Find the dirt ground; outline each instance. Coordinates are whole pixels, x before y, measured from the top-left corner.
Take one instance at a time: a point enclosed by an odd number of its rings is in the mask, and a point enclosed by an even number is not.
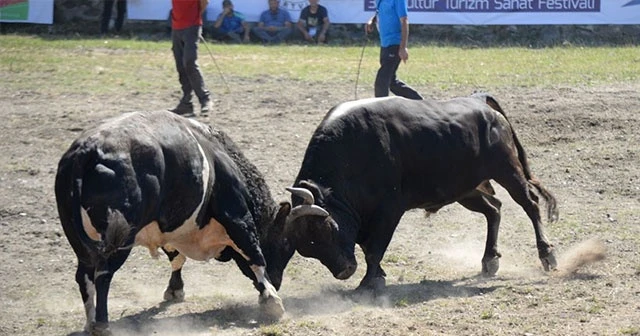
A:
[[[557,87],[545,90],[513,88],[490,91],[506,110],[528,154],[533,173],[558,197],[560,222],[547,226],[547,234],[559,251],[561,271],[545,274],[537,257],[532,226],[524,213],[501,188],[497,191],[504,204],[500,237],[501,268],[495,278],[479,278],[486,226],[483,217],[454,204],[427,218],[419,210],[406,213],[384,259],[388,289],[387,294],[374,300],[359,300],[351,295],[365,271],[359,254],[360,268],[350,280],[337,281],[319,262],[296,255],[287,269],[280,293],[288,313],[278,323],[264,324],[258,321],[258,294],[233,263],[187,261],[184,270],[186,299],[183,303],[162,304],[162,294],[168,283],[171,267],[165,258],[152,259],[147,250],[137,247],[113,281],[109,299],[111,326],[116,335],[557,335],[640,335],[640,93],[640,83],[629,85],[598,87]],[[177,101],[164,92],[153,94],[87,96],[74,95],[52,96],[35,91],[0,91],[1,112],[0,130],[0,244],[2,263],[0,270],[0,335],[78,335],[85,323],[84,310],[74,278],[76,260],[62,232],[57,216],[53,187],[58,159],[80,132],[103,119],[128,111],[169,108]],[[353,87],[320,89],[307,82],[283,82],[283,78],[269,78],[249,84],[238,78],[227,78],[232,91],[216,95],[216,110],[208,118],[197,118],[227,131],[264,174],[276,201],[289,199],[283,188],[292,184],[311,133],[332,105],[353,98]],[[417,88],[425,95],[440,100],[471,93]],[[602,251],[607,259],[576,268],[574,263]],[[360,97],[370,97],[373,91],[364,85]]]

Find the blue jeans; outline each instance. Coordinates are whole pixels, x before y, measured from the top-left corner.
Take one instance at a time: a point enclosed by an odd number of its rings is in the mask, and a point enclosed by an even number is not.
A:
[[[279,43],[285,41],[293,32],[292,28],[283,28],[279,30],[273,31],[269,31],[264,28],[259,27],[255,26],[257,27],[253,27],[252,32],[265,43],[271,42],[272,43]]]
[[[197,56],[198,42],[201,31],[201,26],[193,26],[188,28],[177,30],[172,30],[172,49],[176,65],[183,94],[181,101],[183,103],[191,103],[192,95],[194,91],[201,103],[210,99],[210,93],[205,86],[203,77],[197,62]]]
[[[375,97],[385,97],[389,95],[389,89],[396,95],[411,99],[422,100],[423,98],[420,94],[396,77],[396,72],[401,61],[398,51],[399,51],[399,45],[393,45],[386,47],[382,47],[380,51],[380,66],[375,81]]]

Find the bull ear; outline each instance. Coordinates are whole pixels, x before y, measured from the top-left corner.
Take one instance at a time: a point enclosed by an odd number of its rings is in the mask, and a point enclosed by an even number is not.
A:
[[[487,94],[485,97],[486,104],[490,106],[493,109],[499,112],[506,118],[507,118],[506,114],[495,98],[490,95]]]
[[[311,192],[314,197],[316,202],[321,203],[323,202],[324,193],[321,189],[316,183],[311,180],[301,180],[299,183],[299,187],[301,187],[307,189]]]
[[[280,202],[280,207],[275,217],[273,225],[276,228],[280,231],[284,229],[284,226],[286,222],[287,218],[291,211],[291,204],[288,202]]]

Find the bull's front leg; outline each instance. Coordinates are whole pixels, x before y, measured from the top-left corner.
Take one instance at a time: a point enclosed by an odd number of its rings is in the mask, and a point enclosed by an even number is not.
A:
[[[259,302],[266,317],[270,319],[279,319],[284,313],[284,307],[275,287],[271,284],[266,273],[266,266],[259,266],[254,264],[250,265],[248,260],[239,252],[228,247],[221,254],[232,257],[244,275],[253,280],[253,285],[260,293]]]
[[[356,289],[359,292],[373,292],[374,295],[378,294],[386,288],[386,274],[380,265],[384,252],[380,253],[376,252],[372,253],[367,253],[365,248],[363,248],[367,265],[367,269],[365,275]]]
[[[266,271],[266,267],[263,265],[251,265],[250,267],[256,278],[256,288],[261,292],[259,300],[263,313],[269,318],[278,319],[283,316],[285,311],[283,306],[282,299],[278,296],[277,291],[267,278]]]
[[[379,209],[378,213],[370,223],[371,231],[368,235],[368,238],[361,244],[367,265],[367,270],[356,291],[373,291],[375,295],[384,290],[386,286],[385,273],[380,264],[391,240],[394,232],[403,212],[401,211],[393,211],[384,206]]]
[[[168,257],[171,264],[172,270],[171,277],[167,288],[164,293],[164,300],[167,301],[180,302],[184,300],[185,293],[184,292],[184,284],[183,280],[181,276],[181,271],[183,266],[186,261],[186,257],[178,251],[170,247],[163,247],[162,249]]]
[[[226,231],[233,244],[230,244],[234,251],[234,259],[239,266],[243,273],[254,281],[254,285],[260,293],[259,303],[264,314],[270,319],[280,319],[285,313],[284,307],[275,287],[271,284],[266,273],[266,261],[261,251],[253,219],[247,209],[230,207],[230,208],[239,212],[235,213],[228,210],[220,213],[217,219]]]

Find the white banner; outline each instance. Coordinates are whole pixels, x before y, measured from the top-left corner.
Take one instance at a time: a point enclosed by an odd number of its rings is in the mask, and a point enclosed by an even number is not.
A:
[[[0,0],[0,22],[21,22],[32,23],[53,24],[53,8],[54,0]]]
[[[640,24],[640,0],[408,0],[409,18],[411,24],[466,25],[489,25],[586,24]],[[320,4],[328,9],[330,21],[334,23],[364,23],[375,13],[375,0],[321,0]],[[128,15],[129,19],[152,20],[167,20],[171,4],[171,0],[128,0]],[[235,10],[244,13],[248,22],[257,22],[261,12],[268,8],[268,0],[234,0]],[[281,7],[289,11],[294,22],[298,20],[300,12],[307,4],[307,0],[280,0]],[[207,12],[207,19],[213,21],[220,14],[222,0],[211,0]]]

